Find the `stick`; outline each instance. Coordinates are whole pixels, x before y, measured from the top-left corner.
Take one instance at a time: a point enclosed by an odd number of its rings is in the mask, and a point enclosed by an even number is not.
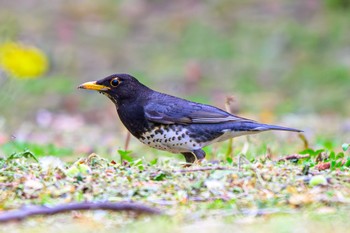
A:
[[[235,168],[229,167],[225,167],[217,166],[215,167],[203,167],[191,169],[174,170],[172,172],[184,173],[191,172],[205,171],[220,170],[228,170],[237,171],[237,169]]]
[[[247,152],[249,148],[249,138],[247,135],[246,139],[248,140],[244,143],[244,145],[241,151],[238,155],[238,169],[240,172],[241,168],[241,165],[242,157],[245,157],[245,155]],[[251,164],[250,161],[249,164]]]
[[[100,210],[123,211],[131,211],[140,214],[151,214],[157,215],[161,214],[160,210],[139,204],[134,203],[120,202],[116,203],[112,202],[97,202],[99,203],[91,202],[84,202],[82,203],[73,203],[61,204],[51,207],[34,205],[34,206],[25,207],[21,209],[17,210],[6,211],[0,214],[0,222],[6,222],[16,220],[22,220],[34,215],[51,215],[66,212],[77,210]]]
[[[124,150],[127,151],[129,146],[131,136],[129,135],[131,135],[130,132],[127,132],[126,140],[125,141]]]
[[[297,160],[307,158],[311,157],[310,156],[309,154],[304,155],[296,154],[291,154],[293,155],[289,155],[285,157],[281,158],[277,160],[278,162],[290,160]]]
[[[303,142],[303,146],[305,150],[309,148],[309,143],[306,137],[303,133],[299,133],[298,136],[302,141]]]
[[[225,106],[225,110],[230,113],[233,114],[231,110],[231,108],[233,104],[234,101],[235,103],[235,99],[234,96],[228,96],[226,97]],[[226,157],[228,157],[232,158],[233,146],[233,138],[230,138],[228,141],[228,148],[226,153]]]

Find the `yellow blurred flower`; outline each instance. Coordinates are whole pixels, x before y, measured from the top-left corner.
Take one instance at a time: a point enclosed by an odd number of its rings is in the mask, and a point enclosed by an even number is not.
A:
[[[7,42],[0,45],[0,67],[7,73],[12,76],[19,78],[36,78],[42,75],[47,71],[48,67],[48,60],[46,56],[42,51],[35,47],[24,45],[19,43],[11,42]]]

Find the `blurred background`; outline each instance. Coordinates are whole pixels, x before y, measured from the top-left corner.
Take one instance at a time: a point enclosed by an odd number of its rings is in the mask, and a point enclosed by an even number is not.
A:
[[[86,81],[97,80],[113,73],[128,73],[137,77],[140,81],[156,90],[224,108],[226,102],[230,102],[229,108],[234,113],[266,123],[273,123],[303,129],[312,146],[320,142],[334,148],[349,140],[350,130],[350,2],[346,0],[245,0],[239,1],[227,0],[211,1],[189,0],[166,1],[150,0],[51,1],[33,0],[8,1],[0,0],[0,143],[3,155],[20,148],[31,147],[43,154],[85,154],[95,151],[102,151],[106,154],[124,147],[126,131],[117,117],[114,106],[109,100],[95,92],[76,90],[78,85]],[[302,142],[294,135],[280,133],[257,136],[252,140],[263,141],[265,151],[272,146],[279,153],[298,151],[302,148]],[[146,149],[141,144],[132,139],[130,147]],[[281,150],[279,141],[292,147]]]

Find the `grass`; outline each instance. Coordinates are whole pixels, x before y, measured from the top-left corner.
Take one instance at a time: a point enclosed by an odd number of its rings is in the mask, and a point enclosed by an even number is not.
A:
[[[66,148],[59,148],[57,147],[53,144],[38,144],[25,142],[17,141],[11,141],[1,145],[0,150],[3,154],[8,154],[6,155],[20,153],[24,150],[31,151],[36,156],[40,157],[41,156],[59,156],[57,157],[72,155],[73,153],[72,149]]]
[[[185,232],[203,225],[208,232],[217,231],[238,225],[244,232],[250,232],[261,228],[274,232],[294,232],[294,225],[298,222],[298,229],[309,229],[313,226],[322,228],[323,232],[329,232],[333,223],[338,230],[347,228],[346,216],[350,201],[348,180],[350,168],[349,144],[341,145],[344,151],[337,153],[326,149],[318,150],[307,149],[296,157],[283,160],[274,159],[268,156],[255,158],[251,160],[240,160],[236,157],[230,160],[219,162],[204,162],[199,166],[184,168],[175,160],[156,160],[148,161],[131,157],[129,152],[119,151],[122,161],[106,160],[95,154],[72,163],[62,162],[59,158],[49,157],[39,158],[39,162],[35,162],[35,154],[26,151],[9,156],[1,161],[0,175],[2,190],[0,205],[3,210],[16,209],[28,204],[49,205],[78,201],[130,201],[142,203],[162,210],[167,216],[160,218],[152,218],[145,216],[137,219],[127,214],[116,214],[103,211],[88,212],[83,214],[72,213],[50,217],[36,217],[26,220],[18,226],[23,233],[27,224],[34,224],[54,229],[60,225],[55,224],[50,227],[50,222],[59,220],[69,232],[78,227],[83,231],[100,229],[103,221],[105,231],[111,227],[124,231],[145,232],[164,227],[164,232]],[[92,229],[85,229],[84,222],[90,222]],[[327,217],[332,215],[332,221],[323,222]],[[13,229],[14,225],[5,225],[5,229]],[[329,167],[324,169],[319,166],[329,163]],[[77,221],[69,220],[74,215]]]

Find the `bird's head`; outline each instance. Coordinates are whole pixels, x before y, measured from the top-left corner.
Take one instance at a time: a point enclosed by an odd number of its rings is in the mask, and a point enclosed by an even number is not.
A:
[[[113,101],[117,106],[123,101],[127,100],[131,101],[135,100],[139,96],[145,94],[149,89],[138,81],[137,79],[130,75],[126,74],[114,74],[107,77],[97,81],[88,82],[81,84],[78,88],[82,89],[93,90],[97,91],[105,95]]]

